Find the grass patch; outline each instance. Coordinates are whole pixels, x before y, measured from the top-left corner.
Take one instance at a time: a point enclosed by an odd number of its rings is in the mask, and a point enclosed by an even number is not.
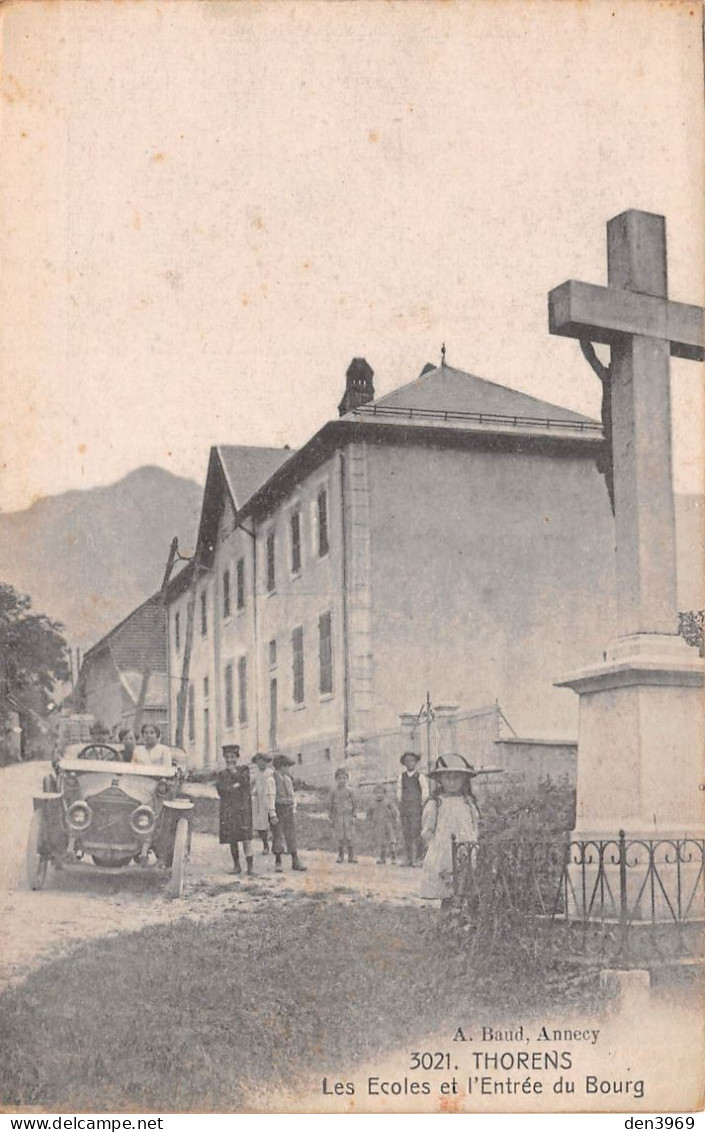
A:
[[[0,1094],[6,1107],[43,1107],[55,1111],[242,1111],[247,1084],[289,1085],[303,1071],[334,1075],[380,1053],[443,1030],[491,1012],[492,1021],[516,1019],[563,1004],[587,1005],[597,977],[552,971],[538,980],[460,947],[452,948],[436,911],[360,903],[343,906],[301,898],[295,905],[265,904],[248,915],[205,924],[183,921],[84,945],[69,957],[48,965],[0,997]]]

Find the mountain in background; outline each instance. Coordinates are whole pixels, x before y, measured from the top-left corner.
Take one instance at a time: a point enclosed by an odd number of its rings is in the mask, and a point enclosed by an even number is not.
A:
[[[25,510],[0,514],[0,580],[31,596],[33,609],[63,623],[68,643],[85,651],[160,587],[172,538],[178,534],[181,554],[193,554],[202,497],[202,487],[194,481],[179,477],[156,466],[139,467],[115,484],[46,497]]]

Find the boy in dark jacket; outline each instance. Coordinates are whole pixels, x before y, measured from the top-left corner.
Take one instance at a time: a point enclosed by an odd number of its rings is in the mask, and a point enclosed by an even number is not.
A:
[[[398,778],[396,796],[399,807],[406,859],[404,865],[409,866],[420,865],[423,859],[423,852],[421,836],[423,806],[428,798],[428,783],[425,775],[419,773],[418,766],[421,757],[413,751],[405,751],[400,760],[404,769]]]
[[[243,846],[248,876],[253,876],[252,823],[252,806],[249,767],[238,765],[240,753],[239,745],[223,745],[222,751],[225,767],[218,773],[215,785],[220,799],[219,836],[220,844],[229,844],[233,862],[233,872],[238,874],[242,872],[239,855],[239,843]]]

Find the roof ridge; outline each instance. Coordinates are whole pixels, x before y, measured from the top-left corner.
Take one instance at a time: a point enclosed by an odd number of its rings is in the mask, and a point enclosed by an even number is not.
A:
[[[481,376],[466,373],[456,369],[456,372],[471,377],[475,380],[494,387],[512,392],[528,398],[542,405],[549,405],[566,411],[575,413],[579,416],[584,416],[576,410],[564,405],[556,404],[551,401],[547,401],[543,398],[508,385],[503,384]],[[587,417],[584,419],[592,419]]]
[[[480,383],[486,386],[527,399],[542,407],[550,407],[571,414],[585,421],[591,421],[595,419],[566,405],[562,405],[516,388],[463,370],[455,366],[444,364],[420,374],[417,378],[392,390],[371,402],[370,406],[383,403],[385,398],[396,397],[408,390],[414,389],[423,381],[429,383],[445,372],[451,373],[463,379],[468,379],[473,382]],[[402,403],[397,406],[400,412],[405,409]]]
[[[286,451],[296,451],[288,445],[277,446],[271,445],[255,445],[229,444],[221,443],[211,446],[219,450],[224,448],[237,449],[243,451],[251,451],[260,452],[264,451],[280,453]]]
[[[378,403],[385,398],[399,392],[404,389],[409,389],[416,386],[419,382],[433,374],[437,373],[441,368],[439,365],[430,370],[422,371],[416,378],[399,386],[392,390],[373,400],[370,404],[374,404]],[[451,369],[454,367],[444,366],[445,369]],[[462,373],[465,371],[458,371],[457,372]]]

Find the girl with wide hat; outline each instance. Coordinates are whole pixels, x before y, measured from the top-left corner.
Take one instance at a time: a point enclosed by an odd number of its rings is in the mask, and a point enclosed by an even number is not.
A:
[[[440,755],[429,775],[436,787],[435,793],[426,803],[423,814],[422,837],[428,845],[421,878],[421,897],[447,901],[453,896],[452,875],[452,835],[460,842],[477,841],[479,832],[479,811],[472,789],[472,780],[478,773],[461,754]]]

